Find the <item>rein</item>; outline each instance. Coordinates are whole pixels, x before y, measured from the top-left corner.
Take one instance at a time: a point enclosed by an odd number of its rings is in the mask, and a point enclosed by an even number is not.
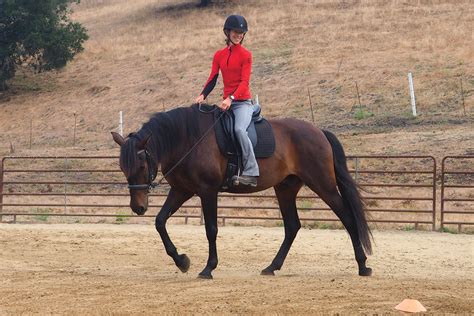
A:
[[[127,185],[130,190],[148,190],[149,193],[151,189],[159,186],[165,178],[173,172],[175,168],[179,166],[184,159],[192,152],[215,126],[226,112],[223,110],[215,121],[205,132],[184,156],[177,162],[173,166],[166,174],[162,176],[158,182],[154,182],[157,172],[157,168],[153,175],[150,166],[152,161],[156,167],[157,165],[156,161],[151,157],[148,150],[144,150],[148,167],[148,184]],[[202,110],[199,104],[199,112],[207,114],[212,113],[219,109],[214,104],[214,109],[209,111]]]

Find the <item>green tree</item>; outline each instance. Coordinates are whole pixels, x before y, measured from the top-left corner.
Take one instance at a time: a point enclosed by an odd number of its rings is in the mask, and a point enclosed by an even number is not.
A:
[[[69,18],[71,11],[69,3],[79,3],[81,0],[0,0],[0,91],[7,89],[6,81],[14,77],[17,65],[29,66],[36,72],[61,68],[69,61],[73,59],[74,55],[83,50],[82,44],[88,37],[85,28],[76,22],[72,22]]]

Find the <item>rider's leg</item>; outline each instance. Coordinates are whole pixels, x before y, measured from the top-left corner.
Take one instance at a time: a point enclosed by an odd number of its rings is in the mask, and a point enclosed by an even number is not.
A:
[[[235,125],[234,130],[237,138],[242,149],[242,156],[244,168],[242,175],[247,176],[255,177],[259,176],[259,170],[257,162],[254,153],[252,144],[248,136],[247,129],[251,121],[254,108],[250,100],[249,101],[239,102],[233,102],[231,106],[231,110],[233,111],[235,118]]]

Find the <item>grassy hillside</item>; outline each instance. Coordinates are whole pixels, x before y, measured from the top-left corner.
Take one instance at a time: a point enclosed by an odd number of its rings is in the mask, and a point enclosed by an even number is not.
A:
[[[200,91],[208,76],[213,52],[223,46],[222,24],[227,14],[240,13],[248,18],[250,30],[243,43],[254,53],[252,92],[259,95],[264,115],[270,118],[288,116],[312,121],[308,91],[311,95],[315,124],[338,133],[350,154],[379,153],[395,154],[412,153],[436,155],[474,153],[474,53],[472,27],[474,23],[474,3],[469,0],[444,1],[438,0],[396,0],[388,1],[350,0],[226,1],[204,9],[195,8],[196,1],[137,0],[83,0],[74,9],[73,18],[87,27],[90,37],[83,52],[62,71],[33,76],[20,70],[9,91],[0,95],[0,155],[7,154],[12,143],[17,154],[58,153],[79,151],[117,153],[109,132],[118,128],[118,111],[124,111],[126,133],[137,130],[152,112],[191,104]],[[411,118],[407,72],[413,72],[419,114],[418,118]],[[220,82],[209,98],[210,102],[219,102],[222,86]],[[77,143],[73,146],[74,114],[77,120]],[[30,123],[33,127],[32,147],[30,151]],[[464,93],[464,108],[460,86],[462,81]],[[360,92],[360,105],[357,97],[356,82]]]

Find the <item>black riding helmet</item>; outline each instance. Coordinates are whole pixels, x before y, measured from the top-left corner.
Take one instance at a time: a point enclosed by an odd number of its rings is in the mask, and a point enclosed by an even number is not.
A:
[[[242,16],[238,15],[231,15],[229,16],[228,16],[224,24],[223,31],[227,38],[227,43],[232,42],[230,39],[230,30],[232,30],[242,32],[245,34],[248,30],[248,27],[246,19]],[[243,38],[242,41],[243,43]]]
[[[237,15],[230,15],[226,20],[224,24],[224,31],[228,30],[232,30],[239,31],[245,33],[248,31],[247,21],[246,20],[243,16]]]

